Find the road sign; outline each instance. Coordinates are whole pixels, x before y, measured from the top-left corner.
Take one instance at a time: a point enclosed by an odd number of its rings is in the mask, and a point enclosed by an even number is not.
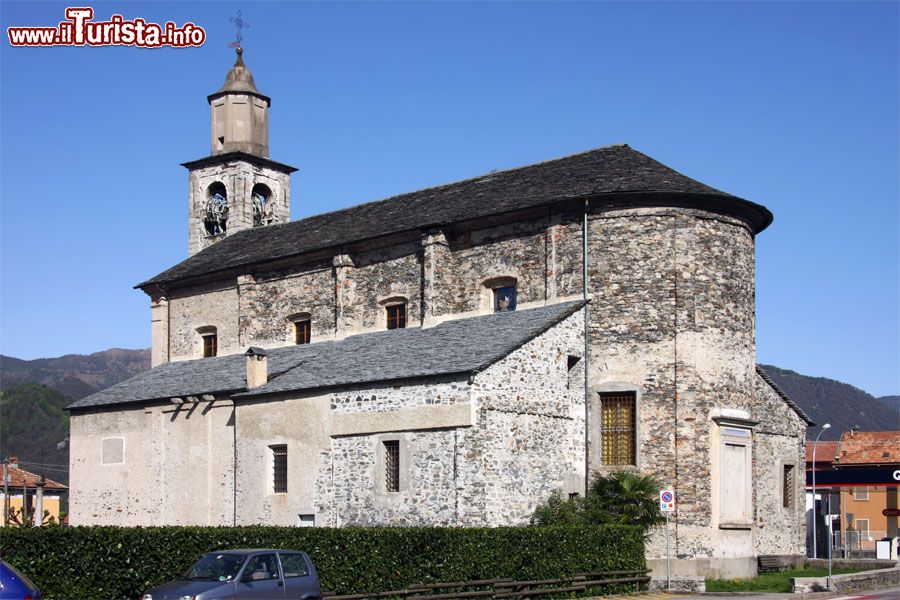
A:
[[[893,517],[900,516],[900,509],[896,508],[886,508],[882,510],[882,515],[888,517]]]
[[[659,494],[660,510],[663,512],[675,512],[675,498],[674,491],[670,490],[661,490]]]

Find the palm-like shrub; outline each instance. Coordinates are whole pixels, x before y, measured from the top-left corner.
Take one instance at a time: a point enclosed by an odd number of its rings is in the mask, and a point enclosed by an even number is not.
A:
[[[595,524],[609,523],[641,526],[645,531],[666,521],[659,509],[659,491],[661,487],[653,477],[628,470],[620,470],[604,475],[596,472],[591,480],[586,504],[588,521]]]
[[[646,531],[662,523],[665,519],[659,510],[658,497],[660,486],[654,478],[628,470],[619,470],[607,474],[595,473],[592,477],[586,498],[563,499],[560,491],[553,492],[547,502],[536,509],[531,518],[531,524],[541,526],[576,524],[590,524],[595,525],[610,524],[639,526]]]

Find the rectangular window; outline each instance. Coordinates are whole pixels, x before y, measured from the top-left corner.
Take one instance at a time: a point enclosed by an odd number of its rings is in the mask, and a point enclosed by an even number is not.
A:
[[[509,286],[507,287],[494,288],[494,311],[497,312],[514,311],[516,308],[516,286]]]
[[[869,519],[857,519],[854,523],[854,527],[858,533],[858,537],[860,541],[871,541],[870,531],[869,526]]]
[[[568,355],[567,362],[567,389],[577,389],[583,380],[583,374],[581,368],[579,368],[581,361],[581,357],[572,355]]]
[[[273,493],[287,493],[287,464],[288,458],[286,445],[275,445],[270,447],[272,452],[273,466]]]
[[[636,429],[635,425],[636,409],[636,396],[635,392],[600,393],[601,409],[601,460],[604,465],[636,465]]]
[[[203,357],[215,357],[217,354],[217,334],[208,334],[203,336]]]
[[[299,554],[280,552],[280,556],[282,569],[285,578],[300,577],[304,577],[309,575],[309,569],[303,556]]]
[[[394,305],[386,306],[387,318],[387,330],[405,328],[406,324],[406,308],[405,304],[398,304]]]
[[[242,581],[262,581],[266,580],[279,579],[279,572],[275,554],[262,554],[251,557],[248,561],[244,569],[242,577]]]
[[[794,508],[794,499],[796,495],[795,488],[795,482],[794,475],[795,471],[793,465],[783,465],[783,508]]]
[[[398,439],[390,441],[384,441],[385,471],[385,484],[387,492],[400,492],[400,452]]]
[[[309,344],[311,340],[311,320],[302,320],[294,322],[295,332],[295,344]]]
[[[869,492],[867,487],[860,487],[858,488],[854,488],[853,495],[853,499],[856,501],[869,501]]]

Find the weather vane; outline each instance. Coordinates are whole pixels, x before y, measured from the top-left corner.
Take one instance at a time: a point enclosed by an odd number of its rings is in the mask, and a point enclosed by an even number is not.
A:
[[[237,28],[235,41],[229,44],[230,47],[240,47],[243,37],[242,30],[251,27],[242,17],[242,13],[239,9],[237,12],[237,16],[229,19]]]

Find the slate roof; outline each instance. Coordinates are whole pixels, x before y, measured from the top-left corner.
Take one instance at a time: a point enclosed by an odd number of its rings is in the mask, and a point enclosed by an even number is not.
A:
[[[336,387],[373,382],[479,372],[584,307],[584,300],[535,308],[448,321],[430,328],[410,328],[350,336],[342,340],[268,349],[269,383],[249,392],[234,394],[235,398],[253,398],[268,394]],[[235,355],[166,363],[69,405],[69,410],[207,394],[220,394],[246,390],[246,356],[241,353]]]
[[[596,198],[628,206],[667,205],[695,207],[743,217],[759,233],[772,222],[772,215],[765,207],[717,190],[683,175],[626,145],[604,147],[566,157],[508,170],[494,172],[475,178],[413,192],[283,224],[245,230],[231,235],[138,286],[169,283],[293,256],[312,251],[405,231],[445,226],[450,224],[566,200]]]
[[[806,422],[808,426],[814,426],[815,424],[807,414],[775,383],[764,369],[757,365],[756,370],[759,375],[801,418]]]

